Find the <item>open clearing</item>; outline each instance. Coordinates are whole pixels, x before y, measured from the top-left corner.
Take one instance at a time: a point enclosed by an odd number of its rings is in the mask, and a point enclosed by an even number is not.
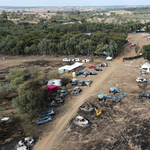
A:
[[[97,76],[88,76],[83,80],[91,79],[94,81],[90,87],[82,87],[83,90],[81,94],[77,96],[68,96],[67,100],[64,105],[56,108],[56,112],[57,112],[53,121],[42,126],[37,126],[37,133],[40,129],[44,131],[39,140],[33,148],[33,150],[54,150],[58,149],[65,150],[69,148],[69,150],[84,150],[100,149],[113,149],[117,150],[124,149],[134,149],[138,150],[143,149],[150,149],[150,134],[149,120],[150,116],[149,99],[138,99],[138,93],[142,92],[139,88],[135,80],[139,76],[139,69],[135,68],[136,65],[141,65],[144,60],[143,58],[137,60],[122,62],[123,56],[136,56],[134,49],[129,50],[129,46],[126,45],[123,52],[119,55],[119,60],[115,59],[114,61],[109,63],[109,67],[105,68],[103,72],[98,72]],[[8,73],[10,68],[14,66],[18,66],[24,70],[25,70],[33,64],[40,66],[42,72],[47,73],[51,69],[57,68],[61,66],[67,64],[61,61],[63,57],[55,58],[48,56],[43,62],[39,60],[39,56],[22,57],[20,56],[14,60],[15,56],[11,59],[2,60],[2,56],[1,55],[0,63],[1,75],[0,77],[3,81],[6,73]],[[99,93],[105,94],[109,94],[110,87],[114,86],[119,89],[123,92],[127,94],[127,97],[121,98],[121,101],[117,103],[112,99],[108,99],[104,102],[97,102],[96,100]],[[85,101],[89,101],[102,110],[102,114],[97,117],[95,113],[89,114],[83,114],[78,112],[79,108]],[[73,128],[71,120],[78,115],[82,115],[90,121],[92,125],[88,129]],[[146,38],[142,38],[142,32],[137,34],[129,34],[128,38],[130,42],[135,44],[139,42],[140,48],[143,45],[150,44],[150,43]],[[97,57],[92,64],[98,66],[98,62],[105,61]],[[79,80],[84,79],[80,76],[76,78]],[[150,92],[150,86],[147,87],[147,92]],[[83,67],[87,67],[89,63],[85,63]],[[150,78],[150,75],[146,75],[145,78]],[[119,70],[119,68],[125,69],[127,70]],[[26,76],[28,76],[28,71],[26,71]],[[115,94],[115,96],[120,96],[120,94]],[[7,110],[4,112],[8,114]]]

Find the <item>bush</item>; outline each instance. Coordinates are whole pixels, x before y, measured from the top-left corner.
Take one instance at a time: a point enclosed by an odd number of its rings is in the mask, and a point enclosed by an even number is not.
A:
[[[35,78],[37,78],[39,76],[40,72],[40,68],[37,66],[32,66],[28,69],[30,70],[30,74]]]
[[[9,94],[15,91],[16,90],[16,86],[8,82],[5,83],[3,82],[1,83],[0,84],[0,97],[4,97],[4,98]]]
[[[24,78],[24,72],[18,68],[15,67],[14,69],[10,69],[10,71],[8,75],[6,75],[6,79],[10,80],[11,81],[17,78],[17,77]]]
[[[59,74],[58,69],[54,69],[54,70],[48,72],[47,78],[50,79],[55,79],[60,78],[60,72]]]
[[[15,79],[10,82],[15,85],[22,84],[24,80],[24,78],[20,77],[19,77],[15,78]]]

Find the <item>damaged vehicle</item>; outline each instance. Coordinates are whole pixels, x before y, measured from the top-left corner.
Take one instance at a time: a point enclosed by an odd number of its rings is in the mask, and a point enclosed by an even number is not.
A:
[[[59,97],[64,97],[68,95],[68,91],[66,90],[58,90],[58,93]]]
[[[79,126],[82,127],[87,127],[89,125],[89,121],[83,117],[81,116],[77,116],[74,120],[73,122],[74,124]]]
[[[64,103],[64,100],[61,98],[57,98],[50,103],[52,104],[50,105],[55,106],[61,103]]]
[[[79,93],[83,90],[79,87],[75,87],[72,91],[72,95],[76,95],[81,94]]]
[[[32,137],[28,137],[24,138],[24,139],[19,141],[17,145],[17,150],[29,150],[29,148],[35,144],[35,139]]]
[[[86,112],[92,112],[94,109],[93,105],[88,101],[86,102],[82,105],[81,105],[79,109]]]
[[[139,77],[136,79],[136,82],[141,83],[147,82],[147,80],[143,78]]]

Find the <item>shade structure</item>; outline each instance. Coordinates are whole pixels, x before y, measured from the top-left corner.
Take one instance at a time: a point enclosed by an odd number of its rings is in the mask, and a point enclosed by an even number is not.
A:
[[[58,91],[58,87],[56,85],[50,84],[52,85],[47,86],[48,92],[49,93],[57,92]]]

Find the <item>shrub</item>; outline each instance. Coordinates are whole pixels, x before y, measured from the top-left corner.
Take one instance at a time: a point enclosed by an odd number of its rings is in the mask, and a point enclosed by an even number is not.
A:
[[[4,97],[5,99],[6,96],[14,91],[15,91],[16,87],[16,86],[8,82],[4,83],[5,82],[1,82],[0,85],[0,97]]]
[[[15,79],[10,82],[15,85],[22,84],[24,80],[24,78],[20,77],[19,77],[15,78]]]
[[[8,75],[6,75],[6,79],[11,80],[11,81],[18,77],[23,78],[24,76],[24,72],[18,68],[15,67],[14,69],[10,69],[10,71]]]
[[[55,79],[60,78],[60,72],[59,74],[58,69],[54,69],[54,70],[49,71],[47,77],[49,79]]]
[[[39,76],[40,72],[40,68],[37,66],[32,66],[29,68],[31,75],[35,78],[37,78]]]

